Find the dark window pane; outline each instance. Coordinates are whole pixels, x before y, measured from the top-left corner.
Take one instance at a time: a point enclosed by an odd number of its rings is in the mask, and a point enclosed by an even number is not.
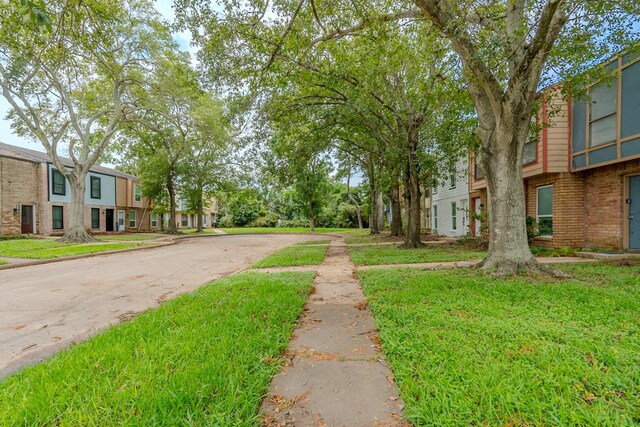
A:
[[[52,209],[52,228],[55,229],[63,229],[63,207],[61,206],[53,206]]]
[[[91,190],[91,198],[93,198],[97,199],[101,198],[101,178],[92,176],[90,180]]]
[[[553,221],[552,217],[546,217],[542,218],[539,218],[538,228],[540,236],[552,236],[553,234]]]
[[[52,193],[56,195],[65,195],[66,191],[65,178],[60,171],[56,170],[52,170]]]
[[[100,210],[97,208],[93,208],[91,209],[91,213],[92,229],[96,229],[100,228]]]

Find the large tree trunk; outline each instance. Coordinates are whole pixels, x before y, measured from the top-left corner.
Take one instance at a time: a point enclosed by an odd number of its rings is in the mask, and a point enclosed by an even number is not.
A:
[[[168,234],[177,234],[178,232],[176,225],[176,205],[175,190],[172,178],[169,178],[167,184],[167,190],[169,194],[169,222],[167,228]]]
[[[378,191],[374,187],[374,186],[370,184],[370,198],[371,208],[369,226],[370,224],[370,234],[380,234],[379,222],[378,195]]]
[[[507,112],[497,121],[498,125],[487,141],[483,145],[480,156],[481,165],[487,182],[488,204],[489,246],[487,257],[482,262],[482,270],[496,270],[496,275],[512,275],[519,271],[536,271],[540,269],[529,248],[526,230],[526,215],[522,173],[522,151],[528,132],[530,110],[528,110],[519,114]]]
[[[418,132],[417,126],[409,129],[407,137],[408,146],[406,163],[403,175],[405,190],[405,195],[407,214],[407,222],[405,240],[403,247],[408,248],[416,248],[424,246],[420,239],[421,197],[421,192],[419,178],[419,167],[417,162]]]
[[[362,230],[363,228],[362,214],[362,210],[359,203],[357,201],[353,196],[350,189],[350,179],[351,175],[349,170],[349,172],[347,176],[347,181],[346,185],[347,195],[348,199],[352,202],[356,209],[356,210],[358,225],[359,229]]]
[[[204,208],[203,193],[202,186],[200,186],[198,190],[197,214],[198,218],[197,219],[197,228],[196,232],[198,233],[202,233],[203,231],[203,222]]]
[[[391,216],[392,216],[390,225],[391,229],[391,236],[397,237],[402,236],[403,232],[402,225],[402,216],[400,198],[400,188],[398,181],[394,180],[389,193],[389,196],[391,204]]]
[[[312,202],[310,202],[309,205],[309,222],[310,232],[315,232],[315,210],[314,206]]]
[[[69,243],[73,242],[78,243],[90,242],[95,241],[85,230],[84,215],[85,207],[86,173],[77,173],[79,174],[67,176],[71,192],[70,196],[69,215],[68,223],[63,236],[59,240],[60,242]]]
[[[382,193],[381,191],[377,191],[377,203],[378,213],[377,211],[378,228],[379,232],[383,232],[385,229],[384,217],[385,217],[384,213],[385,213],[383,198]]]

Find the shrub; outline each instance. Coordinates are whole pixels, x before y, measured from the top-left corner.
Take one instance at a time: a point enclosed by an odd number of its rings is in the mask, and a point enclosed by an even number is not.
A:
[[[259,217],[250,223],[249,222],[248,227],[275,227],[279,221],[277,217],[274,213],[268,212],[266,215]]]

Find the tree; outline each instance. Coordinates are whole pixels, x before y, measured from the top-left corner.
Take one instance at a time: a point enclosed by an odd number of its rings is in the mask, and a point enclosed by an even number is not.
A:
[[[126,118],[127,133],[134,141],[126,140],[118,148],[125,158],[134,159],[136,172],[140,175],[143,194],[148,197],[157,197],[160,192],[166,192],[169,206],[169,220],[167,232],[171,234],[177,233],[176,222],[176,196],[190,150],[191,145],[195,140],[198,130],[193,118],[194,111],[197,102],[203,95],[197,75],[190,65],[188,54],[174,52],[170,52],[156,60],[153,70],[153,76],[136,88],[139,93],[139,102]]]
[[[196,130],[192,142],[188,148],[185,163],[183,180],[184,193],[189,203],[197,213],[197,232],[203,232],[203,211],[206,203],[216,192],[231,173],[228,166],[231,162],[232,137],[229,130],[230,123],[225,116],[223,103],[207,94],[202,94],[195,104],[192,116]]]
[[[18,132],[38,140],[43,146],[54,165],[70,184],[71,193],[69,223],[61,240],[67,242],[82,242],[92,240],[84,228],[84,201],[87,175],[91,167],[100,159],[117,130],[128,101],[128,89],[139,74],[142,63],[147,60],[162,32],[150,3],[142,0],[124,0],[107,2],[99,0],[91,0],[78,3],[59,0],[48,3],[49,12],[42,11],[44,4],[28,1],[3,3],[0,9],[3,19],[0,31],[0,84],[2,94],[11,106],[10,116]],[[60,154],[62,146],[66,146],[71,164],[64,162]],[[48,16],[56,16],[50,25]],[[39,29],[50,26],[50,31]]]

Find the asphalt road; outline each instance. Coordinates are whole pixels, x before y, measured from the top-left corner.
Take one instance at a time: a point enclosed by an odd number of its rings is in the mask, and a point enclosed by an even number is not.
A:
[[[317,240],[318,236],[300,235],[228,235],[179,240],[177,244],[139,251],[114,254],[0,271],[0,376],[4,376],[27,364],[39,361],[77,341],[85,339],[103,328],[129,319],[136,314],[185,292],[191,291],[211,281],[244,268],[278,249],[303,240]]]

